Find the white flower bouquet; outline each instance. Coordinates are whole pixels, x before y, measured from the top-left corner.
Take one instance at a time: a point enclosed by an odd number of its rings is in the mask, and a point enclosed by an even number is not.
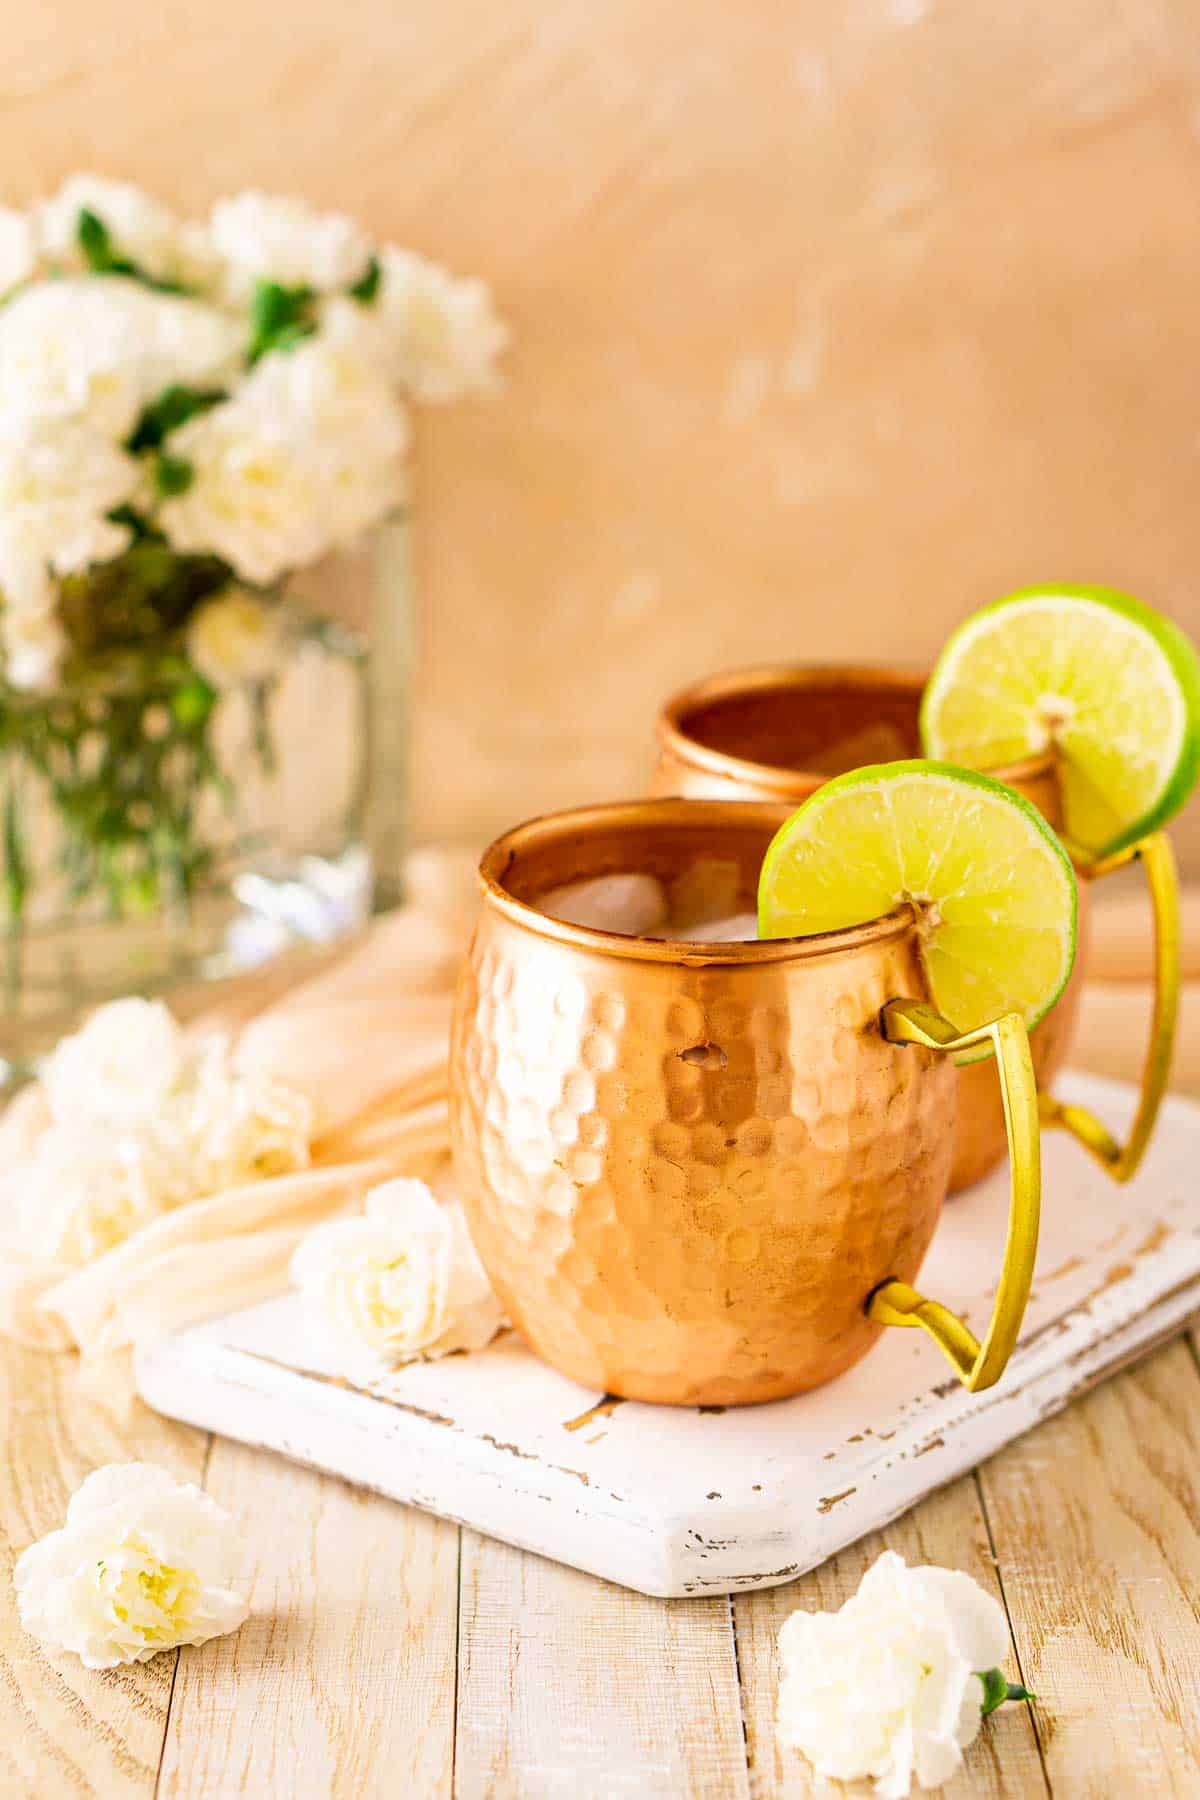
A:
[[[286,634],[281,587],[294,573],[355,542],[404,503],[409,402],[443,402],[491,388],[506,334],[482,282],[458,279],[408,250],[372,242],[353,220],[255,191],[216,203],[206,221],[185,221],[131,184],[80,174],[26,213],[0,209],[0,769],[0,920],[19,924],[40,874],[30,842],[25,791],[36,776],[56,812],[55,855],[71,908],[94,900],[113,918],[183,900],[209,873],[212,854],[197,809],[228,798],[247,771],[220,766],[211,722],[222,692],[268,684]],[[272,749],[261,729],[252,738],[255,755],[269,763]]]

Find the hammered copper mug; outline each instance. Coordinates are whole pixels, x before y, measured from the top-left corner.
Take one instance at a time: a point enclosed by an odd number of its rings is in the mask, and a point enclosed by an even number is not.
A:
[[[1075,857],[1080,899],[1078,944],[1074,973],[1061,999],[1031,1034],[1031,1047],[1040,1089],[1043,1125],[1070,1130],[1118,1181],[1132,1177],[1150,1140],[1169,1075],[1177,1012],[1180,956],[1177,885],[1169,840],[1158,832],[1105,864]],[[668,700],[657,722],[659,753],[651,794],[782,801],[794,809],[832,776],[856,767],[921,754],[918,719],[925,678],[919,674],[863,665],[769,666],[724,674],[687,687]],[[1091,919],[1087,891],[1092,880],[1139,858],[1148,877],[1155,932],[1156,989],[1153,1019],[1137,1114],[1123,1146],[1086,1110],[1056,1101],[1048,1091],[1070,1048],[1087,961]],[[996,1084],[984,1064],[960,1068],[958,1111],[950,1192],[955,1193],[994,1169],[1005,1153],[1005,1123]],[[1052,752],[988,772],[1023,795],[1061,832],[1062,808]]]
[[[764,851],[788,809],[766,804],[654,800],[583,809],[528,823],[495,842],[481,861],[482,912],[458,986],[451,1049],[451,1126],[459,1188],[477,1249],[508,1315],[541,1357],[588,1387],[638,1399],[683,1404],[753,1403],[794,1394],[832,1379],[863,1357],[887,1324],[923,1327],[972,1390],[998,1380],[1015,1342],[1030,1287],[1037,1236],[1040,1172],[1036,1088],[1024,1024],[1014,1013],[962,1037],[929,1005],[910,907],[852,929],[801,939],[725,943],[679,942],[596,930],[545,915],[538,900],[576,879],[634,871],[671,883],[706,858],[736,865],[742,902],[751,904]],[[1009,1228],[992,1319],[980,1345],[959,1319],[912,1288],[933,1235],[949,1179],[956,1089],[952,1053],[990,1041],[1005,1104],[1013,1171]]]

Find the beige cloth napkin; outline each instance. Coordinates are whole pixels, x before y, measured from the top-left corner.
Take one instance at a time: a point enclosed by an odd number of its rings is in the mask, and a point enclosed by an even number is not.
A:
[[[319,1124],[310,1169],[220,1193],[160,1217],[82,1269],[37,1257],[0,1236],[0,1332],[37,1347],[103,1353],[213,1313],[253,1303],[285,1287],[288,1258],[306,1231],[321,1219],[360,1200],[369,1186],[398,1174],[443,1175],[448,1152],[446,1077],[451,990],[469,912],[457,892],[462,868],[451,864],[455,903],[433,885],[420,903],[382,919],[332,967],[302,983],[244,1024],[237,1036],[239,1056],[311,1097]],[[0,1167],[15,1168],[46,1123],[45,1105],[36,1084],[17,1097],[0,1123]],[[197,1026],[229,1022],[229,1003],[223,999]]]

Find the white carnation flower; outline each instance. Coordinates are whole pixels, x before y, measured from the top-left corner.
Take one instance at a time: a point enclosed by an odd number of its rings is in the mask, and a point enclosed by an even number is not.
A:
[[[368,329],[374,325],[376,347],[390,377],[423,402],[448,402],[468,393],[493,391],[497,384],[496,363],[509,342],[509,331],[496,314],[489,288],[480,279],[460,279],[411,251],[388,246],[380,254],[381,280],[373,303],[357,307]]]
[[[132,998],[108,1003],[45,1060],[40,1075],[51,1120],[24,1163],[7,1174],[4,1187],[15,1203],[25,1242],[67,1263],[82,1264],[108,1251],[163,1212],[222,1191],[307,1167],[315,1124],[311,1101],[261,1071],[239,1069],[227,1039],[217,1035],[190,1043],[163,1004]]]
[[[132,997],[111,1002],[97,1010],[79,1031],[63,1039],[40,1068],[40,1078],[54,1118],[67,1121],[75,1119],[126,1121],[154,1114],[176,1086],[184,1069],[184,1038],[178,1025],[164,1003]]]
[[[160,1121],[159,1139],[177,1145],[186,1167],[189,1200],[305,1168],[310,1162],[310,1142],[315,1130],[315,1110],[308,1097],[271,1078],[265,1071],[239,1068],[226,1038],[212,1035],[191,1049],[186,1075]]]
[[[33,274],[37,264],[37,242],[32,222],[28,215],[8,208],[0,208],[0,297],[9,293]]]
[[[37,218],[39,235],[44,250],[53,262],[78,269],[86,266],[78,238],[80,212],[91,211],[107,228],[114,252],[156,279],[170,279],[178,276],[180,224],[171,210],[133,183],[89,173],[76,173],[67,178],[56,194],[39,208]]]
[[[30,1546],[18,1560],[13,1574],[22,1625],[37,1638],[76,1653],[88,1669],[111,1669],[183,1645],[199,1645],[238,1628],[248,1615],[248,1604],[231,1586],[238,1573],[238,1537],[228,1514],[193,1484],[178,1484],[165,1470],[143,1463],[110,1464],[89,1475],[70,1501],[65,1525]]]
[[[0,416],[10,430],[16,421],[84,419],[113,440],[127,437],[144,405],[172,383],[199,386],[221,385],[236,367],[243,331],[238,322],[200,301],[154,291],[126,277],[90,276],[38,282],[20,291],[0,311]]]
[[[78,1267],[113,1249],[180,1199],[189,1198],[176,1147],[156,1142],[153,1134],[134,1125],[113,1128],[91,1119],[58,1120],[40,1136],[28,1165],[10,1174],[5,1187],[16,1199],[19,1226],[24,1242],[54,1260]]]
[[[205,679],[218,689],[267,679],[278,668],[283,622],[281,609],[231,585],[201,606],[189,622],[186,637],[187,656]]]
[[[106,514],[133,496],[141,477],[137,462],[86,424],[65,420],[56,424],[42,423],[0,431],[0,637],[5,679],[17,689],[42,689],[52,683],[67,645],[56,611],[53,576],[74,573],[119,554],[130,540],[127,527],[113,523]]]
[[[856,1594],[836,1613],[793,1612],[782,1628],[779,1643],[783,1675],[778,1702],[777,1729],[780,1742],[804,1754],[820,1774],[847,1782],[874,1776],[877,1792],[887,1800],[904,1800],[915,1779],[922,1788],[936,1788],[953,1777],[980,1728],[984,1691],[980,1675],[1001,1665],[1008,1651],[1008,1631],[1002,1607],[965,1574],[927,1566],[909,1568],[897,1554],[885,1551],[866,1574]]]
[[[264,356],[231,400],[187,422],[168,438],[169,452],[191,465],[192,479],[184,492],[162,503],[157,519],[175,549],[211,552],[223,558],[243,580],[263,586],[335,549],[349,544],[398,505],[403,493],[403,455],[407,445],[407,422],[402,408],[353,347],[316,336],[295,349]]]
[[[502,1313],[470,1238],[460,1203],[440,1205],[424,1182],[401,1179],[383,1184],[369,1194],[363,1216],[333,1221],[311,1230],[292,1257],[291,1278],[310,1308],[343,1345],[357,1353],[390,1365],[484,1347],[502,1326]]]
[[[286,287],[307,287],[322,293],[355,284],[366,273],[371,254],[371,242],[353,219],[337,213],[319,213],[298,199],[250,191],[218,202],[213,209],[208,231],[213,249],[224,262],[228,297],[238,304],[249,298],[258,280],[270,280]]]

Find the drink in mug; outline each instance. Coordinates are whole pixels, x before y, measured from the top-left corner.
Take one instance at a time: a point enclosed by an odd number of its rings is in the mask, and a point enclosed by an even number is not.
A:
[[[476,1245],[509,1316],[540,1356],[586,1386],[638,1399],[684,1404],[729,1404],[782,1398],[832,1379],[866,1355],[887,1325],[919,1325],[937,1341],[968,1387],[997,1380],[1014,1345],[1032,1277],[1039,1197],[1038,1108],[1028,1041],[1020,1015],[1007,1014],[963,1038],[931,1008],[911,907],[868,923],[807,938],[725,941],[752,913],[762,855],[790,809],[777,803],[696,802],[662,799],[580,809],[523,825],[495,842],[481,862],[482,913],[458,989],[451,1053],[451,1120],[458,1182]],[[914,1289],[951,1177],[957,1051],[984,1043],[996,1051],[1012,1157],[1013,1201],[995,1314],[980,1344],[954,1315]],[[598,924],[586,906],[606,891],[625,911]]]

